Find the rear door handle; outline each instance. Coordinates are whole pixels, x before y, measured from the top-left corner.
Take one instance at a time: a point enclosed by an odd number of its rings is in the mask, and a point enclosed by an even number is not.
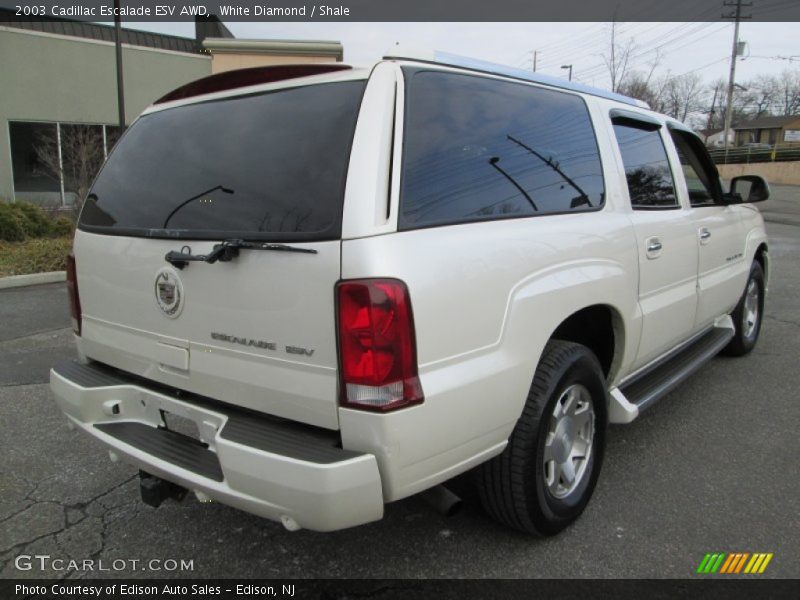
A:
[[[703,227],[698,230],[699,232],[700,244],[707,244],[711,237],[711,233],[709,229]]]
[[[660,254],[663,247],[661,241],[658,237],[649,237],[645,242],[647,257],[652,259],[657,258]]]

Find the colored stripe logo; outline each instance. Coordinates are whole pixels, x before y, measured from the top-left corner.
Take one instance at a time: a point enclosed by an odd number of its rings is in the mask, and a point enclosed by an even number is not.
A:
[[[773,556],[773,553],[757,553],[735,552],[733,553],[706,553],[696,572],[700,574],[759,574],[764,573]]]

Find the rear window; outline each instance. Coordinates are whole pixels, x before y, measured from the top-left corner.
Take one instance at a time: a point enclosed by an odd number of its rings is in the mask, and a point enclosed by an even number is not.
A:
[[[258,240],[323,240],[340,238],[345,179],[364,81],[351,81],[315,85],[223,99],[169,109],[143,116],[132,126],[114,150],[89,193],[80,220],[81,229],[103,233],[138,236],[205,239],[239,237]]]
[[[604,180],[595,135],[585,103],[576,95],[482,77],[425,70],[404,69],[407,83],[405,139],[401,191],[400,227],[406,229],[466,222],[596,210],[604,204]]]

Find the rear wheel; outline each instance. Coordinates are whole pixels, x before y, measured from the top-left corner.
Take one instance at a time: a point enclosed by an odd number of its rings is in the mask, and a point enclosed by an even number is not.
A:
[[[738,304],[731,315],[735,328],[735,335],[723,351],[726,355],[735,356],[742,356],[749,353],[756,345],[760,332],[763,314],[764,300],[764,278],[763,271],[759,263],[754,261],[751,267],[750,275],[743,294]]]
[[[481,500],[488,513],[498,521],[524,532],[540,535],[553,535],[565,528],[581,514],[590,498],[596,484],[603,458],[606,422],[606,386],[602,370],[596,356],[586,346],[554,339],[546,346],[529,392],[523,412],[503,453],[481,466],[476,473]]]

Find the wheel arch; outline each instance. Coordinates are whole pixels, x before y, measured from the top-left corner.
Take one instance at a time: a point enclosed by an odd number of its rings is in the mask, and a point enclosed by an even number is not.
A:
[[[612,381],[620,368],[625,346],[625,324],[621,314],[617,309],[608,304],[593,304],[577,310],[564,319],[552,332],[549,339],[558,339],[581,344],[589,348],[599,360],[607,381]]]

